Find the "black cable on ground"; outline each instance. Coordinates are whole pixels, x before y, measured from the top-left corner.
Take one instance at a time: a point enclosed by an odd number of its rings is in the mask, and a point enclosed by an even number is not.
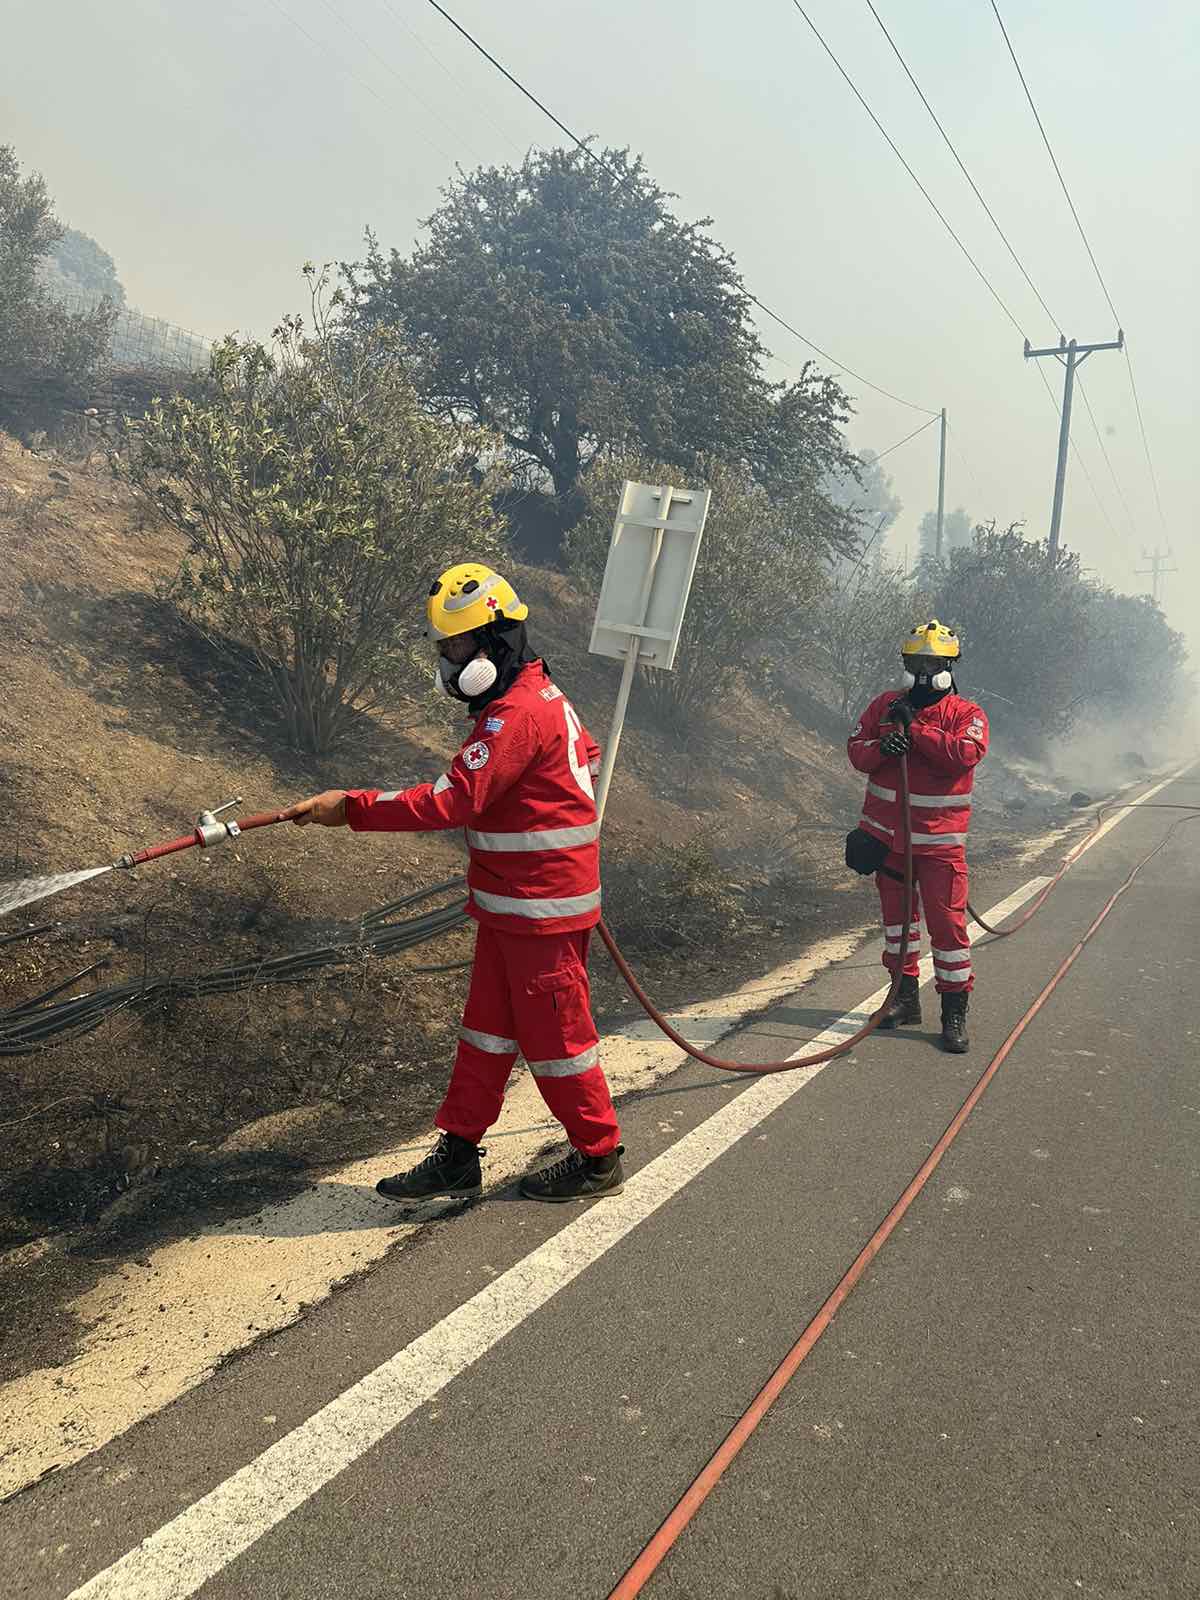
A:
[[[33,1053],[84,1036],[121,1010],[148,1010],[170,1000],[196,998],[282,984],[311,982],[323,970],[349,967],[365,958],[384,958],[431,941],[468,924],[464,899],[455,897],[450,903],[396,922],[388,920],[400,911],[450,891],[462,895],[463,883],[457,878],[397,900],[361,917],[357,932],[330,942],[280,956],[239,963],[207,973],[132,980],[68,1000],[54,1000],[65,989],[97,969],[92,967],[0,1016],[0,1057]]]

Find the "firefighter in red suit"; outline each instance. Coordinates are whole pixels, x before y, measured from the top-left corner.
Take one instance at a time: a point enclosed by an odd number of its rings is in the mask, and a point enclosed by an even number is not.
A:
[[[959,695],[952,671],[961,654],[958,636],[935,619],[914,629],[902,647],[905,693],[892,689],[872,700],[848,741],[849,759],[869,780],[859,828],[889,846],[889,853],[877,875],[884,927],[884,965],[893,973],[899,960],[903,911],[903,856],[905,821],[899,797],[899,755],[908,754],[914,872],[915,878],[909,941],[900,988],[879,1025],[886,1029],[921,1021],[918,954],[922,903],[930,937],[936,990],[941,997],[942,1047],[954,1054],[967,1050],[966,1011],[974,980],[967,926],[968,875],[964,849],[969,825],[974,770],[988,749],[988,723],[982,708]]]
[[[500,1113],[505,1086],[519,1053],[523,1055],[549,1108],[565,1128],[572,1148],[566,1158],[522,1180],[521,1193],[529,1198],[560,1202],[616,1194],[623,1187],[619,1127],[599,1055],[586,966],[590,936],[600,917],[599,824],[592,783],[599,770],[599,748],[526,640],[527,608],[504,577],[477,562],[449,568],[434,584],[427,601],[428,634],[437,641],[439,686],[469,707],[472,729],[445,775],[404,791],[334,790],[298,804],[283,814],[298,823],[347,824],[357,831],[401,832],[465,828],[470,857],[468,911],[478,925],[472,973],[450,1086],[434,1121],[442,1133],[433,1151],[412,1170],[379,1182],[379,1192],[398,1201],[481,1192],[480,1141]]]

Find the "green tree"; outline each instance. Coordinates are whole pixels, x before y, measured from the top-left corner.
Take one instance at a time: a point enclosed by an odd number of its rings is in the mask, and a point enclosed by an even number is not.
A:
[[[597,593],[606,563],[614,514],[624,480],[709,486],[712,496],[674,670],[644,672],[646,700],[662,720],[679,735],[694,733],[707,712],[730,691],[739,674],[761,656],[766,641],[779,638],[805,615],[805,608],[822,590],[823,543],[808,532],[797,508],[773,502],[746,467],[712,459],[699,461],[696,471],[682,480],[677,468],[639,458],[605,459],[596,463],[586,479],[587,512],[565,538],[569,568]]]
[[[1025,540],[1019,524],[1000,531],[990,524],[977,527],[970,547],[953,549],[943,563],[925,562],[921,574],[931,593],[933,612],[959,632],[963,642],[965,693],[974,687],[1004,698],[986,702],[994,723],[1027,741],[1068,731],[1088,696],[1099,651],[1097,589],[1082,577],[1078,556],[1065,551],[1052,563],[1046,542]]]
[[[520,167],[486,168],[458,177],[444,192],[444,203],[427,222],[429,237],[406,259],[394,250],[386,259],[372,239],[367,263],[350,271],[365,322],[397,324],[418,355],[414,380],[434,414],[467,419],[498,432],[526,485],[552,488],[564,528],[580,513],[582,477],[598,455],[636,453],[691,471],[702,456],[744,464],[767,489],[790,500],[807,493],[823,517],[828,539],[852,544],[852,523],[817,492],[824,475],[853,467],[839,430],[848,415],[846,396],[834,381],[807,367],[794,385],[770,385],[761,374],[764,350],[750,320],[751,305],[731,256],[707,234],[708,221],[682,223],[669,208],[671,198],[626,151],[605,150],[602,167],[582,150],[532,152]]]
[[[277,695],[293,743],[316,753],[330,748],[358,715],[376,705],[413,671],[412,645],[431,575],[466,554],[487,557],[501,550],[501,526],[491,506],[498,478],[485,464],[496,443],[479,428],[451,426],[427,416],[408,378],[392,332],[347,326],[340,290],[328,295],[328,276],[305,268],[312,282],[312,317],[287,316],[274,333],[272,346],[228,338],[213,354],[210,372],[189,391],[158,401],[132,429],[118,469],[191,544],[174,590],[180,609],[212,639],[239,656],[248,648]]]
[[[94,304],[106,298],[117,308],[124,307],[126,300],[125,290],[117,274],[113,258],[91,237],[75,229],[65,228],[43,264],[40,277],[55,298],[81,297]]]
[[[23,177],[13,147],[0,145],[0,401],[10,415],[20,415],[41,402],[69,399],[105,354],[114,311],[107,302],[91,312],[72,314],[56,303],[40,277],[41,269],[65,230],[56,218],[44,180],[37,173]]]

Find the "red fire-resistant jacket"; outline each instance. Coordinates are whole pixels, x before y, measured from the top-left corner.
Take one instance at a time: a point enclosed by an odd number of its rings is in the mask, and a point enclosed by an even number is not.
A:
[[[951,691],[932,705],[918,711],[909,730],[912,746],[908,759],[914,854],[932,854],[964,846],[969,825],[974,769],[988,749],[988,722],[981,707]],[[886,757],[880,751],[880,738],[893,726],[888,715],[891,704],[904,693],[897,689],[885,692],[872,701],[848,740],[848,754],[853,767],[869,776],[860,827],[888,840],[897,851],[904,845],[904,822],[899,801],[899,759]]]
[[[356,790],[347,792],[347,818],[351,829],[406,832],[465,828],[470,855],[468,912],[481,923],[506,933],[561,935],[595,926],[600,917],[599,826],[592,779],[599,773],[600,751],[569,702],[538,660],[523,667],[510,687],[484,709],[448,771],[434,782],[403,791]]]

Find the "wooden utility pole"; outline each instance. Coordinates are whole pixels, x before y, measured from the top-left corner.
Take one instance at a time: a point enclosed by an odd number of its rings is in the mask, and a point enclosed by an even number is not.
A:
[[[940,413],[940,441],[937,516],[936,539],[936,558],[940,562],[943,551],[943,540],[947,425],[946,418],[946,410],[943,406]]]
[[[1152,555],[1144,551],[1144,558],[1150,561],[1151,567],[1144,569],[1137,569],[1138,575],[1148,575],[1152,577],[1152,600],[1157,604],[1160,598],[1160,583],[1163,576],[1179,571],[1176,567],[1164,565],[1171,559],[1169,552],[1164,554],[1156,547]]]
[[[1068,342],[1060,333],[1059,346],[1036,350],[1031,349],[1028,338],[1024,344],[1024,355],[1026,359],[1052,356],[1060,360],[1065,368],[1064,395],[1061,412],[1059,443],[1054,495],[1049,540],[1051,563],[1057,562],[1062,514],[1075,371],[1090,354],[1098,351],[1123,349],[1123,331],[1119,330],[1117,341],[1080,345],[1074,338]]]

